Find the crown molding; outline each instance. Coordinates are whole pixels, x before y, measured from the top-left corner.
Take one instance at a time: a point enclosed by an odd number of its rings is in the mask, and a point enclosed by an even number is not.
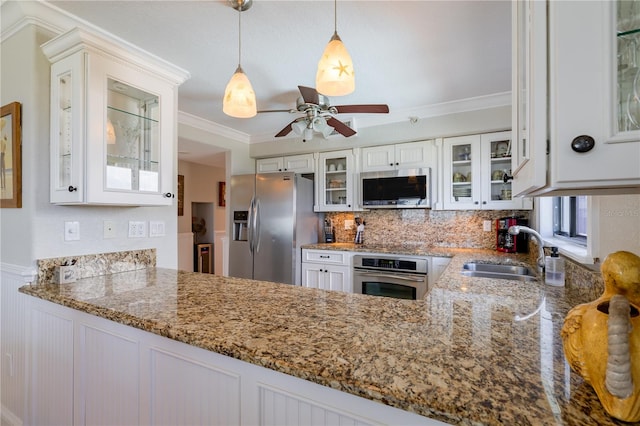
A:
[[[178,123],[184,125],[188,126],[237,141],[249,144],[251,141],[250,135],[205,119],[182,111],[178,111]]]

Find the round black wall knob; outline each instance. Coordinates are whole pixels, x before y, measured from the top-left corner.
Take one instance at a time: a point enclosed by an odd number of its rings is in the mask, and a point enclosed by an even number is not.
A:
[[[584,153],[589,151],[595,147],[595,141],[593,137],[586,135],[580,135],[573,139],[571,143],[571,147],[573,151],[580,153]]]
[[[68,187],[68,191],[71,192],[77,191],[77,187],[75,187],[71,185]]]

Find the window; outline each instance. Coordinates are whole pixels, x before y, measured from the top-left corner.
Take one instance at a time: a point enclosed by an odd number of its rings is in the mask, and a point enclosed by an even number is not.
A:
[[[553,233],[554,237],[569,240],[574,243],[586,246],[587,242],[587,196],[563,196],[563,197],[553,197]]]

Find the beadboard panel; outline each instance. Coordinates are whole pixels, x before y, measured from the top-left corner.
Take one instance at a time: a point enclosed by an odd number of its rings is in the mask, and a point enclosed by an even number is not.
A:
[[[260,398],[260,425],[267,426],[300,425],[317,426],[328,426],[332,425],[351,426],[368,426],[380,424],[335,410],[312,401],[280,390],[265,386],[259,386]]]
[[[74,368],[73,345],[73,321],[36,308],[31,310],[31,344],[30,348],[31,360],[28,399],[31,407],[29,419],[24,423],[36,425],[73,425],[73,372]]]
[[[159,425],[176,424],[223,426],[240,424],[240,377],[191,359],[185,356],[153,348],[150,352],[151,373],[150,402],[151,411],[150,416],[152,425]]]
[[[0,425],[19,426],[25,424],[26,407],[25,402],[25,383],[27,335],[25,312],[28,297],[18,292],[18,288],[35,279],[36,271],[32,268],[0,263],[0,334],[2,338],[0,342],[0,372],[0,394],[2,398],[0,414]]]
[[[97,328],[80,325],[78,336],[76,371],[75,397],[79,403],[74,405],[76,424],[105,425],[132,425],[139,424],[139,349],[137,341]]]

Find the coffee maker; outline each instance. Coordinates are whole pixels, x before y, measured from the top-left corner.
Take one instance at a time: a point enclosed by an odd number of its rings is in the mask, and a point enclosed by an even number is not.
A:
[[[503,217],[496,220],[497,239],[496,246],[497,251],[509,253],[527,253],[529,244],[529,234],[522,232],[517,235],[511,235],[508,231],[509,227],[516,225],[528,226],[528,220],[521,217]]]

